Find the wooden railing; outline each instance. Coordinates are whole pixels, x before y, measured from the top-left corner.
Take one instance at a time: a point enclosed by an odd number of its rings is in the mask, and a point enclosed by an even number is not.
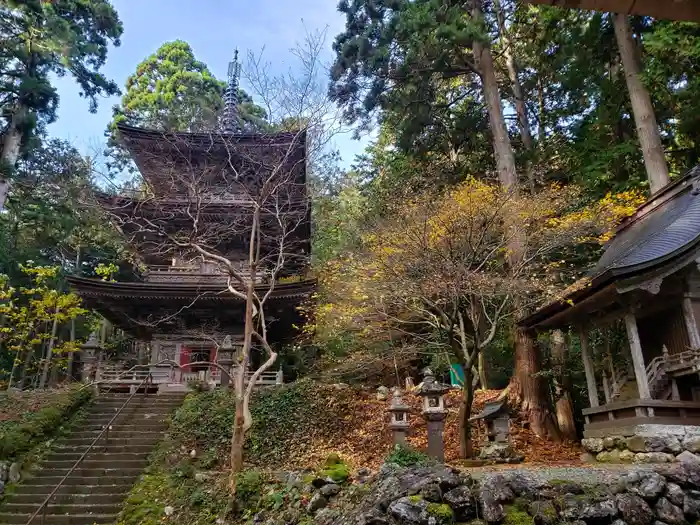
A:
[[[154,265],[149,267],[146,273],[146,282],[164,282],[227,283],[227,274],[221,271],[204,271],[198,267]],[[260,283],[264,282],[266,276],[260,272],[256,277],[256,283]],[[238,272],[245,280],[249,280],[249,272],[245,271]]]

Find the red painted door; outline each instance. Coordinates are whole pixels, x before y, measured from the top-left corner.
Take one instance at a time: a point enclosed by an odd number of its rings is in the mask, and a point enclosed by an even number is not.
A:
[[[183,382],[183,374],[190,371],[190,368],[186,366],[192,361],[190,360],[191,354],[191,350],[187,347],[185,345],[181,345],[180,356],[181,376],[181,382]]]

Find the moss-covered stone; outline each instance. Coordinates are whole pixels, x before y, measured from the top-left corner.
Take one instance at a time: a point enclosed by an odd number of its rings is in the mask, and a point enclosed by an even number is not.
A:
[[[454,520],[454,513],[450,506],[446,504],[432,503],[428,503],[427,510],[428,514],[438,519],[438,522],[442,524],[452,523]]]
[[[528,512],[519,509],[513,505],[505,507],[505,517],[503,521],[504,525],[534,525],[534,518],[528,514]]]
[[[413,496],[408,496],[409,501],[414,504],[418,503],[423,500],[422,496],[418,495],[411,495]]]

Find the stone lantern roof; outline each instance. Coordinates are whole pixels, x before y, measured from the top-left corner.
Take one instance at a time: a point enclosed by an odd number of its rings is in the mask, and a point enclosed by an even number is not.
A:
[[[451,386],[437,381],[432,370],[426,369],[424,372],[424,380],[416,389],[415,393],[420,396],[430,396],[443,395],[451,389]]]

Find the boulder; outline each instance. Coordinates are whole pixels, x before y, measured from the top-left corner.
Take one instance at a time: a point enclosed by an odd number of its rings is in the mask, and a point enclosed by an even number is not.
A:
[[[0,481],[0,497],[3,493],[4,494],[5,487],[5,483],[6,482]]]
[[[686,436],[682,443],[682,447],[683,449],[692,453],[700,453],[700,435],[696,434],[694,435],[690,435]]]
[[[389,389],[385,386],[380,386],[377,388],[376,399],[382,401],[387,400],[389,396]]]
[[[327,498],[337,495],[341,490],[340,486],[334,483],[330,483],[323,486],[319,489],[320,494]]]
[[[371,509],[370,511],[361,516],[359,522],[363,525],[390,525],[391,523],[390,518],[377,509]]]
[[[581,446],[588,452],[592,454],[597,454],[603,451],[604,447],[604,443],[603,439],[597,438],[586,438],[581,441]]]
[[[616,441],[614,437],[606,437],[604,438],[603,439],[603,445],[604,449],[609,450],[613,449],[616,445]]]
[[[637,453],[635,456],[634,462],[643,464],[656,463],[666,463],[674,461],[674,456],[671,454],[663,452],[644,452],[642,453]]]
[[[0,481],[3,482],[7,482],[9,478],[9,464],[6,462],[0,462]]]
[[[517,461],[522,461],[525,457],[517,453],[509,443],[505,443],[491,442],[481,448],[479,455],[479,459],[489,461],[505,462],[514,460]]]
[[[596,456],[588,452],[585,452],[580,455],[580,461],[583,463],[595,463],[596,461]]]
[[[620,451],[617,449],[613,449],[611,450],[606,450],[598,454],[596,458],[598,462],[609,463],[620,463]]]
[[[548,483],[540,478],[539,476],[523,471],[513,471],[502,474],[503,478],[507,484],[516,496],[524,496],[534,498],[538,496],[542,490],[549,487]],[[503,501],[508,501],[504,499]]]
[[[165,516],[171,516],[175,511],[174,507],[170,506],[166,506],[165,508],[164,506],[164,512]]]
[[[634,461],[636,454],[633,452],[629,450],[625,449],[620,452],[619,457],[620,462],[625,463],[631,463]]]
[[[675,457],[675,461],[682,463],[700,463],[700,458],[695,453],[688,451],[684,451]]]
[[[608,520],[615,517],[618,512],[617,506],[615,502],[612,498],[608,498],[595,502],[585,503],[581,506],[578,518],[587,521],[593,521]]]
[[[627,490],[632,493],[638,495],[647,500],[653,500],[660,496],[664,491],[666,487],[666,482],[663,476],[655,472],[638,470],[628,473],[624,480]]]
[[[314,488],[319,489],[326,485],[326,484],[330,484],[328,478],[316,477],[311,481],[311,484]],[[332,479],[330,482],[332,483]]]
[[[700,488],[700,458],[696,455],[687,451],[685,451],[677,456],[676,460],[681,464],[687,478],[687,483],[697,488]]]
[[[624,521],[629,525],[651,525],[654,520],[654,513],[646,501],[636,494],[625,493],[616,495],[617,506]]]
[[[685,522],[683,509],[670,502],[666,497],[660,497],[656,504],[655,509],[658,519],[672,525],[680,525]]]
[[[436,481],[428,484],[421,488],[419,492],[420,496],[424,499],[430,502],[437,503],[442,503],[443,496],[439,485]]]
[[[465,522],[474,519],[477,515],[477,506],[476,501],[469,488],[469,487],[463,485],[449,491],[443,495],[443,501],[453,509],[457,521]]]
[[[617,519],[613,521],[611,525],[628,525],[625,521],[620,519]]]
[[[515,499],[515,494],[511,488],[509,483],[510,479],[503,474],[490,474],[485,477],[481,485],[480,492],[480,498],[488,494],[494,501],[501,503],[506,503]]]
[[[684,514],[688,516],[694,518],[700,518],[700,491],[692,490],[686,490],[684,495],[683,510]]]
[[[403,497],[393,502],[389,507],[388,513],[397,521],[403,525],[429,525],[429,515],[427,511],[428,503],[423,499],[415,497]]]
[[[641,436],[634,436],[627,438],[627,439],[625,444],[626,448],[636,453],[647,452],[646,444],[646,440]]]
[[[558,520],[558,514],[556,509],[551,501],[541,500],[530,502],[528,509],[528,514],[532,516],[535,523],[535,525],[554,525]]]
[[[488,523],[498,523],[502,521],[506,514],[503,505],[487,494],[485,495],[481,495],[479,499],[479,505],[481,509],[481,514],[484,520]]]
[[[667,483],[666,491],[665,496],[670,502],[677,506],[683,506],[684,496],[684,492],[682,488],[678,485],[674,483]]]
[[[684,466],[678,462],[667,464],[655,465],[654,470],[665,478],[670,482],[676,483],[680,485],[685,485],[688,481],[688,477]]]
[[[664,436],[649,436],[645,438],[647,451],[652,452],[662,452],[674,454],[680,453],[683,449],[680,442],[677,437],[668,435]]]
[[[328,500],[319,492],[315,493],[307,505],[307,511],[312,514],[321,509],[327,506]]]

